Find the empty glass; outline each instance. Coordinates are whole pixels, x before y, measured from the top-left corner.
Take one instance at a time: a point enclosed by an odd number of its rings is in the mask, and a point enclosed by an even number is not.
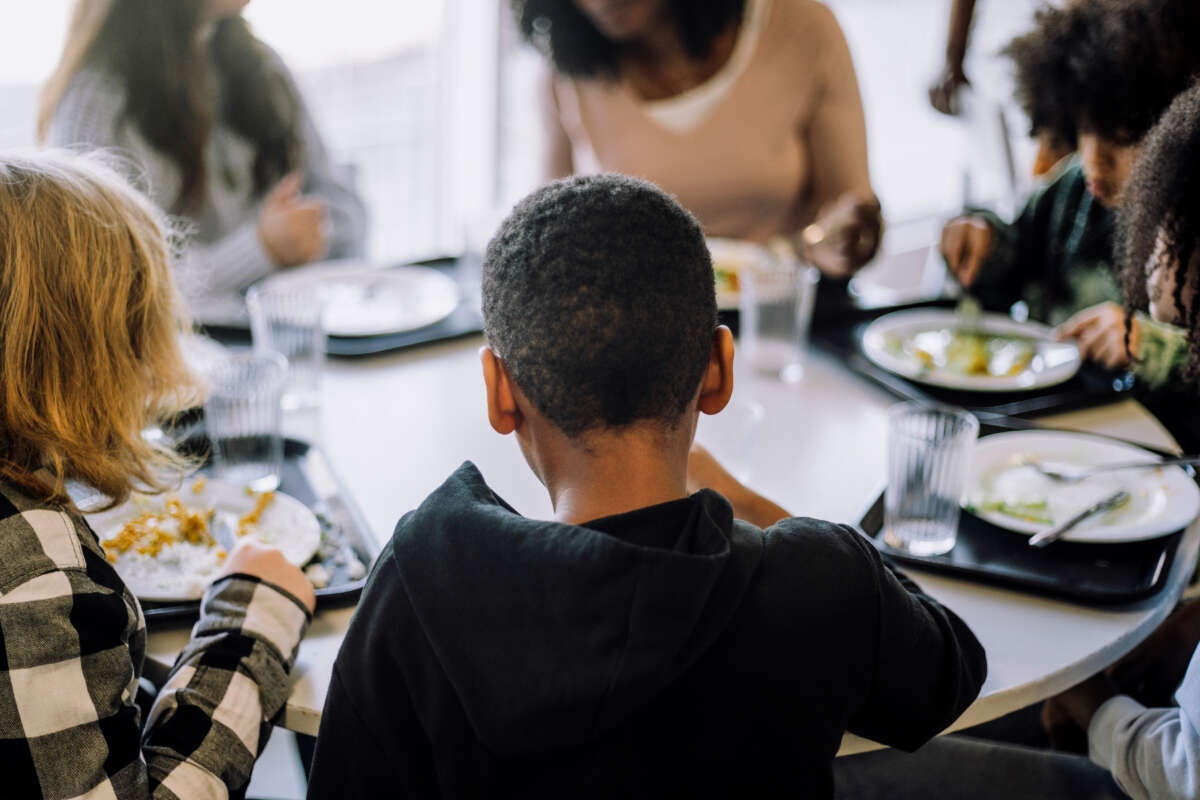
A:
[[[885,542],[891,547],[921,556],[938,555],[950,551],[954,547],[970,455],[980,427],[977,419],[966,410],[948,406],[935,406],[906,403],[892,407],[889,412],[888,479],[885,497]]]
[[[255,350],[259,352],[273,351],[282,354],[288,361],[288,376],[283,397],[284,407],[289,410],[319,405],[320,379],[325,359],[325,337],[322,322],[324,303],[318,286],[310,284],[252,287],[246,295]]]
[[[818,270],[793,256],[765,250],[764,257],[740,274],[740,323],[741,335],[740,354],[753,371],[772,374],[791,384],[803,379],[804,361],[819,276]]]
[[[218,478],[259,491],[268,491],[277,487],[280,480],[283,453],[281,433],[282,395],[287,376],[287,361],[279,353],[238,353],[214,364],[208,374],[210,392],[205,404],[206,428],[211,441],[215,471]]]

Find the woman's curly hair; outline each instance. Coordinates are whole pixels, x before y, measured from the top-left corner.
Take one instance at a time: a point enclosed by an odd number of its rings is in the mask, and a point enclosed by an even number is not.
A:
[[[580,11],[573,0],[511,0],[518,25],[524,38],[550,58],[557,72],[577,78],[617,78],[622,45],[608,38]],[[687,51],[692,58],[698,60],[707,57],[717,37],[742,15],[746,0],[667,0]]]
[[[1168,298],[1152,297],[1147,277],[1154,266],[1173,270],[1173,303],[1181,316],[1181,324],[1187,331],[1189,353],[1187,375],[1193,378],[1200,373],[1200,302],[1195,281],[1188,281],[1189,266],[1200,242],[1200,81],[1175,100],[1146,138],[1144,146],[1127,186],[1119,218],[1119,232],[1124,259],[1123,279],[1126,304],[1132,310],[1144,310],[1153,298],[1158,304]]]
[[[1114,142],[1133,144],[1142,139],[1174,97],[1185,89],[1200,67],[1200,50],[1194,45],[1200,37],[1200,3],[1195,0],[1076,0],[1061,7],[1044,7],[1036,13],[1034,29],[1012,41],[1003,52],[1016,63],[1016,98],[1029,116],[1033,135],[1048,135],[1063,144],[1074,147],[1079,133],[1092,133]]]

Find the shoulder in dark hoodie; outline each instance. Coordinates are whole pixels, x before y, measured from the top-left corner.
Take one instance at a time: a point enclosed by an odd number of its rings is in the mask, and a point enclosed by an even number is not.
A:
[[[707,795],[721,793],[832,797],[831,763],[845,729],[897,746],[914,749],[954,720],[975,697],[985,675],[984,652],[962,621],[886,567],[856,530],[810,519],[788,519],[764,532],[734,519],[728,502],[713,492],[579,526],[524,519],[492,492],[473,465],[465,464],[399,525],[377,560],[335,665],[310,782],[310,797],[487,797]]]

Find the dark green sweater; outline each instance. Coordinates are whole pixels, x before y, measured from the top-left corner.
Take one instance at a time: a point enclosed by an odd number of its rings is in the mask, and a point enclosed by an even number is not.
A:
[[[1077,156],[1065,164],[1049,182],[1033,191],[1020,214],[1009,224],[988,210],[971,210],[986,219],[996,234],[995,245],[971,291],[987,309],[1005,312],[1018,300],[1027,303],[1030,318],[1057,326],[1076,312],[1103,302],[1123,302],[1115,260],[1115,214],[1087,191],[1085,177]],[[1139,359],[1134,365],[1134,372],[1152,388],[1157,388],[1180,375],[1187,359],[1186,333],[1181,329],[1161,323],[1139,313],[1141,336]]]
[[[1033,192],[1018,216],[1008,224],[989,211],[980,211],[997,234],[994,246],[972,291],[990,310],[1005,311],[1018,300],[1028,304],[1030,318],[1057,325],[1078,311],[1101,302],[1122,300],[1114,263],[1115,214],[1088,193],[1082,169],[1076,157],[1063,167],[1052,180]]]

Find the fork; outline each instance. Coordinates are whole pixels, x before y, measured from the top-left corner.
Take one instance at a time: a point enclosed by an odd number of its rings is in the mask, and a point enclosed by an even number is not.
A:
[[[1200,456],[1184,456],[1152,462],[1131,462],[1104,464],[1080,469],[1073,471],[1064,471],[1048,468],[1041,462],[1029,459],[1023,461],[1022,465],[1031,467],[1042,475],[1056,482],[1071,483],[1077,482],[1101,473],[1135,469],[1149,469],[1167,466],[1200,464]]]

